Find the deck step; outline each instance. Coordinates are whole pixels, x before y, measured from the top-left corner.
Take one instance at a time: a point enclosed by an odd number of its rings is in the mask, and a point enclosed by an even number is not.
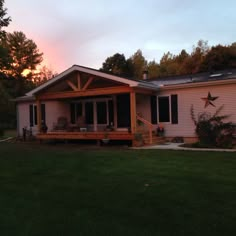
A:
[[[166,141],[165,137],[161,136],[156,136],[156,134],[153,134],[152,137],[152,145],[155,144],[162,144],[166,142]],[[150,140],[149,133],[143,133],[142,138],[143,136],[144,145],[150,145]]]

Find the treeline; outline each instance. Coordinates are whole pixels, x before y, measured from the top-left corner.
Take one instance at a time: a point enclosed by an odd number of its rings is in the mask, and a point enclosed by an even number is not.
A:
[[[7,16],[7,10],[4,6],[4,0],[0,0],[0,129],[2,128],[15,127],[16,123],[16,114],[15,103],[11,100],[17,97],[22,96],[27,92],[32,89],[39,84],[53,77],[53,74],[51,70],[45,67],[38,70],[38,66],[43,60],[43,53],[40,52],[36,44],[33,40],[27,38],[23,32],[17,32],[10,33],[5,30],[11,21],[11,17]]]
[[[214,46],[210,47],[207,41],[199,40],[196,46],[193,46],[192,52],[188,53],[184,48],[177,56],[169,52],[168,52],[163,55],[159,63],[154,60],[152,61],[147,61],[143,55],[141,50],[139,50],[126,60],[124,54],[117,53],[112,56],[107,58],[103,64],[100,70],[117,75],[122,76],[139,79],[142,79],[143,70],[147,70],[149,78],[154,78],[161,77],[178,75],[191,74],[202,72],[211,72],[221,70],[236,68],[236,43],[227,46],[219,45]]]

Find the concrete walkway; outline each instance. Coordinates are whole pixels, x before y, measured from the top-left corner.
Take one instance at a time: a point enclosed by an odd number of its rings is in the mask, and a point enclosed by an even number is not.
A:
[[[163,144],[153,145],[148,146],[138,147],[134,147],[134,149],[160,149],[177,150],[195,151],[207,151],[224,152],[236,152],[236,149],[216,149],[210,148],[212,149],[206,148],[193,148],[183,147],[179,146],[184,144],[183,143],[167,143]]]
[[[2,139],[1,138],[0,143],[3,142],[9,141],[10,140],[14,138],[12,137],[7,137],[9,138]]]

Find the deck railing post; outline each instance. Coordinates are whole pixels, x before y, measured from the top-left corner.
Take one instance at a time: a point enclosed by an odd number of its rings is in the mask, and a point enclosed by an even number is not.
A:
[[[137,119],[144,123],[144,124],[148,126],[149,132],[149,143],[152,144],[153,142],[152,137],[153,139],[152,135],[152,131],[154,126],[153,127],[152,123],[146,120],[142,117],[138,115],[136,115]]]
[[[133,133],[133,135],[136,131],[136,94],[133,90],[130,94],[130,113],[131,129],[131,133]]]

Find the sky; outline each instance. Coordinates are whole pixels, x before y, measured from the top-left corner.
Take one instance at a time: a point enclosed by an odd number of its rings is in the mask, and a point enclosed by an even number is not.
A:
[[[10,25],[4,29],[8,32],[21,31],[26,34],[26,37],[33,40],[37,45],[39,50],[44,53],[44,59],[43,64],[55,72],[60,73],[75,64],[100,69],[106,58],[118,53],[124,54],[127,59],[140,48],[145,58],[149,61],[156,60],[158,63],[163,54],[169,51],[174,54],[178,54],[183,48],[190,52],[200,39],[208,41],[208,46],[213,46],[218,44],[229,45],[236,41],[236,0],[230,0],[122,0],[117,1],[109,0],[5,0],[5,6],[8,10],[8,14],[12,19]]]

